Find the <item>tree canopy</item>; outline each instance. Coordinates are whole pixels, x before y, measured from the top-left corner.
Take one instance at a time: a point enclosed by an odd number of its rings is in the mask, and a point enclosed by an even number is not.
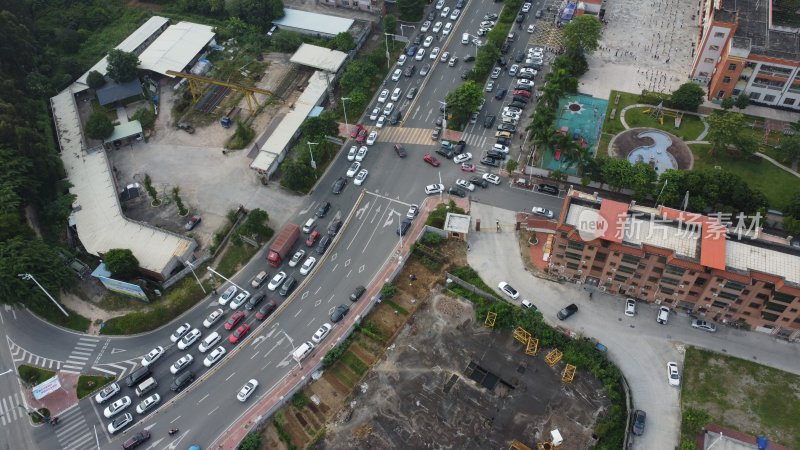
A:
[[[449,93],[447,95],[445,100],[447,104],[447,110],[448,114],[452,114],[453,120],[456,124],[462,124],[466,122],[470,114],[475,111],[483,99],[483,87],[468,79],[467,81]]]
[[[752,154],[757,148],[757,143],[751,133],[745,132],[744,123],[745,119],[743,113],[716,111],[707,117],[709,128],[707,139],[712,145],[712,153],[722,150],[735,155],[737,151],[741,154],[746,155]]]
[[[425,4],[422,0],[398,0],[397,3],[398,10],[400,11],[400,18],[405,21],[415,22],[421,20],[423,16]]]
[[[332,45],[333,49],[338,50],[344,52],[348,52],[355,48],[356,43],[351,33],[347,32],[341,32],[336,35],[332,40]]]
[[[768,203],[764,194],[759,191],[751,189],[743,179],[732,173],[722,170],[705,169],[688,171],[669,170],[660,176],[659,185],[655,188],[659,191],[663,188],[660,198],[661,203],[678,208],[682,206],[685,194],[689,192],[688,211],[700,213],[719,212],[735,214],[741,212],[747,215],[752,215],[757,211],[767,207]]]
[[[596,16],[587,14],[574,17],[563,29],[563,41],[566,52],[572,55],[584,55],[592,52],[597,49],[601,33],[601,25]]]
[[[232,16],[237,17],[246,22],[260,27],[264,31],[268,29],[274,20],[285,16],[283,0],[228,0],[223,2],[225,10]]]
[[[126,52],[116,49],[112,49],[108,54],[108,62],[107,75],[113,80],[118,83],[128,82],[136,78],[137,74],[137,69],[140,62],[138,56],[133,53]]]
[[[109,249],[104,255],[104,263],[113,276],[123,279],[127,279],[135,275],[139,264],[138,260],[133,254],[130,249]]]
[[[105,77],[97,71],[93,70],[88,73],[87,79],[87,85],[93,89],[97,89],[105,84]]]
[[[686,82],[680,86],[677,90],[672,93],[669,105],[670,107],[689,111],[696,111],[698,107],[702,104],[705,97],[705,92],[702,87],[692,82]]]
[[[114,125],[105,113],[98,111],[93,111],[86,123],[85,130],[88,136],[94,139],[104,139],[108,137],[113,133]]]

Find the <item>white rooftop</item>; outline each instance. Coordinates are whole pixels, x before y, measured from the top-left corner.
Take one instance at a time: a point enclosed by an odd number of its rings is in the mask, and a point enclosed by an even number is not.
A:
[[[292,56],[290,60],[293,63],[299,64],[334,73],[338,72],[339,68],[343,65],[348,55],[343,52],[309,44],[303,43],[297,51]]]
[[[139,57],[141,62],[139,68],[166,75],[167,70],[180,71],[192,61],[215,36],[211,26],[187,22],[181,22],[168,27]]]
[[[790,282],[800,284],[800,258],[794,255],[749,244],[746,239],[740,241],[735,238],[729,238],[726,242],[726,254],[725,263],[727,267],[743,271],[752,270],[780,276]]]
[[[288,8],[284,8],[284,17],[280,19],[273,21],[275,25],[301,29],[320,34],[334,36],[342,32],[346,32],[352,27],[354,20],[340,17],[297,10]]]
[[[467,234],[469,232],[471,216],[467,215],[451,213],[447,213],[444,228],[445,231],[463,234]]]

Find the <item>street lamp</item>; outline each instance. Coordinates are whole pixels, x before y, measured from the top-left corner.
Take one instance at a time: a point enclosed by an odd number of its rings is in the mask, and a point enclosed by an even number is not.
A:
[[[234,286],[241,290],[243,290],[243,289],[231,280],[227,278],[212,268],[208,266],[207,270],[218,276],[222,278],[226,281],[230,283]]]
[[[393,35],[389,33],[384,33],[385,37],[386,54],[387,64],[387,70],[390,69],[390,55],[388,45],[388,36]]]
[[[347,118],[345,102],[351,100],[351,98],[347,97],[341,97],[344,114],[344,116],[346,127],[346,132],[348,133],[350,132]]]
[[[291,346],[292,346],[293,352],[292,351],[293,355],[296,349],[294,345],[293,340],[283,329],[280,330],[288,340],[289,341]],[[296,360],[297,363],[299,368],[302,370],[302,364],[298,361]]]
[[[50,295],[48,291],[44,289],[44,287],[30,274],[28,273],[18,274],[21,279],[28,281],[33,281],[51,300],[62,312],[65,316],[69,317],[69,313]]]
[[[205,295],[207,292],[202,284],[194,270],[194,265],[190,262],[185,260],[185,264],[189,267],[197,282],[197,283],[201,288]]]
[[[313,153],[311,149],[311,145],[320,145],[317,143],[315,143],[307,141],[307,145],[308,144],[311,161],[310,163],[312,168],[316,170],[317,167],[313,157]],[[315,173],[315,178],[316,176],[316,171]]]

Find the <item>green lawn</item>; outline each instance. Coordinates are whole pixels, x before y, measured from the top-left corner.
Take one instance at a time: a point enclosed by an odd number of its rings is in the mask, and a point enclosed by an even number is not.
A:
[[[54,371],[47,370],[36,367],[22,364],[17,368],[19,378],[29,385],[34,386],[39,384],[51,378],[55,375]]]
[[[233,275],[257,253],[258,249],[244,243],[240,245],[229,245],[215,270],[225,276],[230,277]]]
[[[110,383],[116,379],[112,376],[97,376],[82,375],[79,378],[76,390],[78,399],[81,399]]]
[[[682,441],[691,440],[693,432],[686,424],[688,418],[703,417],[702,422],[709,421],[753,435],[763,434],[771,440],[786,446],[800,448],[800,402],[800,376],[761,365],[750,361],[690,347],[686,351],[683,373],[683,384],[681,398],[683,418]],[[693,429],[706,424],[696,423]]]
[[[763,192],[768,199],[770,208],[781,210],[787,206],[789,201],[800,189],[800,179],[788,173],[765,160],[752,158],[732,158],[727,155],[718,153],[713,158],[708,155],[709,144],[692,144],[691,148],[695,158],[695,169],[720,167],[741,177],[753,188]]]
[[[626,112],[625,117],[626,122],[631,128],[640,127],[650,127],[663,130],[679,137],[685,141],[697,140],[704,129],[703,123],[699,117],[695,115],[684,114],[682,119],[680,128],[674,128],[674,117],[665,116],[663,126],[659,121],[652,117],[650,112],[644,112],[651,107],[645,108],[636,108],[630,109]]]
[[[614,135],[626,129],[624,127],[619,119],[620,113],[624,107],[638,103],[639,95],[635,94],[617,91],[612,91],[610,95],[604,122],[603,131]],[[620,94],[620,100],[618,104],[614,104],[615,99],[617,94]],[[611,119],[611,113],[613,109],[617,109],[616,114],[614,119]]]

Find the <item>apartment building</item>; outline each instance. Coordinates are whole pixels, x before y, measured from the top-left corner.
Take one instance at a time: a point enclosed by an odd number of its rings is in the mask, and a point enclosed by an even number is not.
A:
[[[566,197],[556,232],[552,237],[548,272],[564,280],[594,286],[603,291],[651,303],[662,304],[681,312],[691,313],[718,322],[749,328],[791,340],[800,339],[800,250],[779,239],[763,234],[758,228],[746,229],[735,220],[726,227],[719,219],[664,207],[653,208],[613,201],[571,189]]]

